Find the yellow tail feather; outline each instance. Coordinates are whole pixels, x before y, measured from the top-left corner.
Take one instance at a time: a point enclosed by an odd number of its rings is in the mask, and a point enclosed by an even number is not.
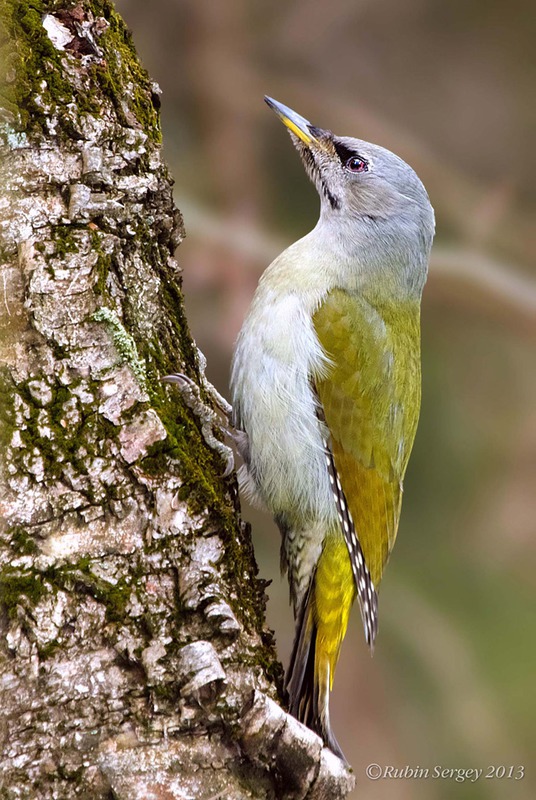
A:
[[[296,635],[287,677],[291,713],[320,735],[328,747],[340,757],[345,758],[331,730],[329,716],[329,697],[342,642],[346,632],[350,612],[356,592],[348,551],[343,536],[338,532],[327,537],[307,594],[297,617]]]

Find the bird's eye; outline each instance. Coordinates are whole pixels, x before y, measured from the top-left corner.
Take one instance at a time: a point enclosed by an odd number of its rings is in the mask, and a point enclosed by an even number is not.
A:
[[[368,163],[363,159],[357,156],[353,156],[347,160],[345,164],[345,168],[354,173],[358,173],[368,171]]]

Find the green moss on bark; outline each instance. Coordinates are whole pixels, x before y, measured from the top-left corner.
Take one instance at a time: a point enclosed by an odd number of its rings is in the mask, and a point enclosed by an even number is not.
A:
[[[14,396],[15,385],[8,369],[5,365],[0,365],[0,457],[3,457],[7,448],[11,442],[15,426],[15,419]]]
[[[51,229],[51,239],[55,247],[54,257],[61,259],[67,255],[79,252],[78,228],[70,224],[62,224],[54,225]]]
[[[102,97],[106,98],[112,106],[114,115],[127,127],[140,127],[153,142],[160,142],[161,136],[158,108],[159,103],[150,79],[138,60],[128,29],[107,0],[97,0],[85,5],[86,12],[90,5],[96,16],[106,20],[99,35],[95,34],[99,53],[94,53],[91,62],[81,70],[75,62],[86,52],[75,48],[60,50],[55,47],[43,25],[43,15],[57,13],[62,24],[75,31],[74,25],[69,26],[69,12],[74,8],[74,3],[58,0],[3,0],[0,9],[0,60],[8,79],[2,82],[0,104],[13,121],[14,128],[30,134],[52,134],[70,138],[77,125],[73,113],[79,117],[87,113],[101,116],[103,112]],[[76,72],[78,81],[74,82],[70,74]]]
[[[131,34],[122,19],[115,11],[112,5],[105,0],[95,0],[93,6],[97,15],[101,15],[108,22],[109,27],[99,42],[103,47],[108,67],[102,71],[94,67],[94,78],[98,83],[100,88],[112,103],[120,120],[128,124],[129,121],[125,118],[125,99],[127,99],[129,110],[136,118],[142,129],[155,144],[161,142],[161,133],[158,109],[159,101],[148,75],[140,63],[133,44]],[[125,86],[130,88],[129,98],[125,98]]]
[[[67,579],[75,580],[74,587],[79,594],[87,594],[104,605],[107,622],[126,623],[126,610],[133,591],[131,572],[127,578],[122,578],[113,584],[99,579],[88,569],[82,573],[83,577],[77,578],[75,572],[71,572]]]
[[[38,0],[3,0],[0,15],[0,24],[4,37],[9,43],[6,47],[6,55],[10,68],[9,79],[4,86],[2,99],[4,108],[18,120],[20,129],[28,132],[48,130],[47,121],[50,117],[50,110],[54,113],[74,100],[80,112],[97,109],[88,96],[73,92],[73,87],[65,77],[61,63],[61,52],[54,47],[42,23],[43,16],[50,8],[51,4]]]
[[[22,572],[5,567],[0,573],[0,605],[4,607],[9,617],[13,619],[17,613],[17,605],[35,607],[50,590],[50,586],[46,585],[41,574],[31,571]]]
[[[7,538],[10,542],[13,549],[17,555],[38,555],[39,549],[32,534],[23,526],[17,525],[7,531]]]
[[[127,575],[113,582],[106,581],[92,572],[91,565],[93,560],[88,557],[84,557],[73,563],[50,568],[40,571],[35,568],[27,570],[17,570],[7,566],[0,571],[0,606],[4,607],[9,617],[14,619],[19,605],[28,608],[35,608],[46,595],[56,593],[60,590],[75,592],[79,595],[88,595],[104,606],[107,622],[125,623],[127,616],[126,609],[135,587],[138,571],[130,568]]]

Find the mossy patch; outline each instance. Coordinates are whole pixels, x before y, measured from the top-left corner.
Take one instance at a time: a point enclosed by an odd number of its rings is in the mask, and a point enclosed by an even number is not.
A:
[[[101,30],[93,35],[99,49],[83,68],[74,63],[89,52],[75,46],[63,51],[55,47],[43,25],[43,16],[48,13],[59,14],[60,21],[76,34],[76,26],[69,24],[69,14],[73,7],[72,3],[50,0],[3,0],[0,9],[0,62],[7,79],[1,83],[0,104],[11,117],[15,128],[31,134],[54,131],[54,135],[71,137],[77,126],[73,113],[79,117],[86,113],[100,116],[103,112],[102,97],[110,102],[117,117],[126,127],[139,127],[153,142],[161,142],[161,135],[158,108],[159,103],[148,75],[139,62],[129,31],[108,0],[94,0],[92,7],[96,15],[106,21]],[[77,82],[71,79],[69,65],[72,73],[77,75]],[[58,123],[49,128],[52,118]]]
[[[21,605],[35,607],[46,594],[50,591],[50,587],[45,584],[41,574],[31,571],[20,572],[9,568],[4,568],[0,573],[0,603],[6,610],[10,618],[15,618],[16,614],[17,606]]]
[[[199,422],[177,392],[162,383],[161,378],[180,367],[199,383],[197,352],[187,324],[180,283],[167,267],[165,253],[160,252],[154,238],[147,231],[144,256],[151,263],[161,265],[159,270],[160,284],[159,297],[163,312],[152,339],[147,339],[137,335],[135,321],[130,329],[136,340],[137,350],[146,367],[151,403],[167,431],[167,438],[151,446],[141,465],[145,473],[166,476],[172,470],[177,470],[182,482],[178,498],[186,502],[191,515],[204,515],[207,527],[218,531],[225,548],[225,555],[221,567],[226,582],[231,588],[236,587],[237,600],[230,599],[232,610],[245,627],[261,634],[264,628],[264,584],[256,578],[257,570],[249,529],[241,526],[237,517],[237,509],[230,496],[237,493],[237,486],[223,477],[224,465],[217,453],[210,449],[204,440]],[[276,672],[273,645],[268,638],[258,656],[265,672],[271,662],[271,669]]]
[[[105,301],[108,295],[107,286],[108,277],[113,264],[113,259],[112,254],[103,252],[102,248],[101,233],[97,231],[92,231],[92,250],[97,253],[97,260],[93,270],[95,278],[94,288],[95,292],[101,299],[101,301]]]
[[[4,82],[1,100],[4,108],[18,121],[21,129],[27,132],[37,131],[47,131],[47,119],[60,108],[74,101],[80,111],[91,110],[97,111],[94,101],[81,93],[75,93],[71,84],[64,75],[61,63],[62,53],[55,48],[43,26],[42,19],[50,5],[42,0],[3,0],[0,13],[0,26],[6,43],[3,55],[9,66],[9,80]]]
[[[59,481],[69,484],[74,473],[82,478],[76,490],[87,499],[88,505],[106,508],[109,501],[122,501],[127,486],[133,485],[127,480],[105,482],[88,479],[94,458],[108,458],[121,429],[95,411],[94,404],[81,403],[71,389],[78,381],[74,380],[69,387],[56,383],[50,385],[52,400],[43,409],[33,397],[27,383],[18,384],[16,391],[25,404],[24,424],[18,429],[22,447],[10,449],[10,458],[19,475],[29,474],[33,478],[33,465],[38,457],[43,461],[44,485],[52,485]],[[147,404],[137,403],[123,415],[125,423]],[[99,385],[90,381],[87,387],[89,393],[93,387],[96,398]],[[69,414],[74,408],[77,419],[70,418]],[[13,404],[13,395],[9,399]]]
[[[107,581],[94,574],[91,569],[92,560],[88,557],[83,557],[77,562],[56,567],[51,567],[41,571],[36,569],[24,570],[17,570],[7,566],[0,571],[0,605],[4,606],[10,618],[15,618],[17,606],[30,607],[35,608],[46,595],[62,590],[80,595],[89,595],[105,607],[106,618],[107,622],[125,623],[127,605],[130,599],[137,576],[137,571],[129,570],[128,574],[114,582]]]
[[[5,453],[11,441],[15,427],[14,391],[15,386],[10,373],[6,365],[0,365],[0,455]]]
[[[130,32],[122,19],[107,0],[95,0],[93,6],[97,15],[103,17],[110,25],[99,41],[104,51],[106,62],[106,68],[101,70],[97,64],[93,70],[93,76],[103,93],[110,99],[120,120],[130,124],[125,112],[125,100],[128,105],[128,109],[135,117],[143,131],[155,143],[161,143],[161,133],[158,109],[159,102],[147,72],[141,65],[135,50]]]
[[[28,530],[24,526],[18,525],[8,530],[6,539],[10,542],[13,549],[18,555],[36,555],[39,551],[39,549],[34,538]]]
[[[75,573],[71,573],[68,577],[75,580],[74,587],[79,594],[88,594],[96,600],[104,605],[107,622],[125,623],[126,609],[132,593],[132,582],[130,577],[121,579],[113,584],[97,578],[88,570],[84,575],[84,579],[77,579]]]
[[[65,224],[61,223],[51,227],[51,239],[54,244],[54,256],[63,260],[66,255],[79,252],[78,227],[71,224]]]

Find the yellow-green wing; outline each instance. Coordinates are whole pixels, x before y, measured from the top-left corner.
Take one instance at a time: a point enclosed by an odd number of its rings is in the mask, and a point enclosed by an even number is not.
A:
[[[315,384],[330,435],[333,458],[360,545],[373,582],[377,588],[397,534],[402,494],[402,481],[416,431],[420,404],[420,349],[419,306],[417,302],[368,301],[362,296],[334,289],[314,314],[314,324],[319,340],[332,363],[327,375],[317,378]]]

